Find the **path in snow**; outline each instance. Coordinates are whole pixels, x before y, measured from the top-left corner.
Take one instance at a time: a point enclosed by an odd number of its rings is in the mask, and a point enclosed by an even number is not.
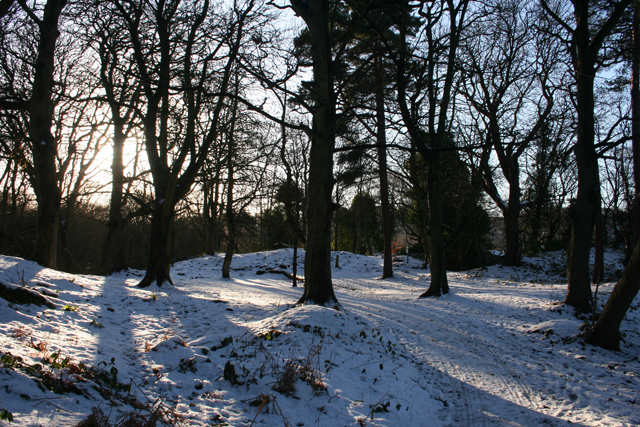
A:
[[[521,426],[544,425],[558,426],[573,425],[620,425],[619,421],[573,404],[578,396],[564,391],[572,388],[557,357],[541,343],[540,334],[528,336],[518,329],[527,326],[522,322],[532,322],[530,310],[541,310],[535,306],[550,303],[540,300],[539,294],[550,291],[538,290],[534,297],[525,289],[506,286],[496,292],[486,291],[480,286],[470,286],[468,277],[464,283],[456,279],[467,275],[450,273],[450,284],[454,293],[439,299],[416,299],[424,291],[427,282],[421,281],[412,286],[407,281],[394,279],[386,285],[385,281],[356,278],[335,279],[338,297],[347,310],[372,319],[380,329],[396,336],[423,365],[427,381],[429,366],[439,372],[430,371],[436,386],[443,394],[435,397],[444,404],[441,418],[445,425],[460,426]],[[538,374],[534,376],[527,375],[528,370]],[[523,312],[522,319],[518,319],[519,312]],[[396,272],[398,278],[403,272]]]

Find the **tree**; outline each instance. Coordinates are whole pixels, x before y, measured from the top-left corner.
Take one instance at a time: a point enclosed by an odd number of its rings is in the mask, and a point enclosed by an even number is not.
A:
[[[508,196],[505,201],[498,190],[492,168],[486,163],[482,171],[484,177],[483,188],[503,214],[505,226],[506,250],[504,264],[513,266],[520,264],[521,254],[520,229],[520,215],[523,205],[521,185],[520,158],[539,135],[549,118],[554,105],[554,90],[551,83],[553,65],[558,59],[557,52],[548,48],[536,38],[532,28],[533,10],[526,10],[524,1],[502,1],[497,3],[488,12],[489,18],[474,25],[473,32],[479,35],[467,42],[464,63],[465,74],[461,84],[465,97],[483,119],[483,140],[494,149],[503,175],[508,184]]]
[[[409,48],[409,9],[405,11],[399,24],[400,44],[399,53],[396,58],[398,95],[397,100],[404,125],[410,137],[414,150],[419,151],[427,163],[429,243],[425,246],[430,254],[431,283],[429,289],[420,297],[438,296],[449,291],[446,273],[442,194],[441,163],[441,150],[444,148],[449,124],[448,117],[455,75],[457,71],[456,56],[465,22],[469,1],[442,0],[420,5],[419,14],[424,20],[423,28],[425,45]],[[426,109],[425,118],[421,116]]]
[[[573,115],[566,98],[562,106],[556,111],[544,125],[538,138],[534,141],[528,153],[524,197],[528,202],[528,206],[523,215],[523,224],[526,236],[525,251],[526,255],[539,253],[543,249],[550,250],[554,232],[557,227],[553,224],[558,222],[557,207],[562,207],[566,194],[555,194],[555,189],[560,187],[560,174],[569,167],[570,146],[572,139],[575,134],[571,122]],[[542,240],[543,233],[547,236],[546,242]]]
[[[291,0],[291,7],[305,22],[311,43],[311,52],[313,75],[312,89],[313,103],[313,125],[310,133],[311,143],[309,158],[309,187],[314,189],[314,197],[307,198],[307,240],[305,262],[305,281],[304,292],[299,301],[300,304],[336,305],[338,302],[333,289],[331,278],[331,218],[338,205],[332,203],[333,173],[333,153],[335,145],[336,111],[336,97],[334,89],[335,61],[332,54],[332,22],[331,11],[335,5],[333,1],[319,0]]]
[[[347,111],[346,116],[353,120],[357,120],[375,141],[377,170],[381,211],[383,242],[383,266],[382,279],[393,277],[392,242],[392,218],[389,192],[387,152],[387,128],[386,105],[392,85],[393,66],[387,57],[395,53],[385,51],[384,40],[390,45],[398,43],[393,32],[392,8],[383,0],[365,14],[365,20],[357,30],[353,44],[349,48],[344,58],[350,71],[342,84]],[[365,9],[369,4],[358,4],[358,8]],[[383,36],[379,36],[379,31]]]
[[[353,197],[350,211],[353,225],[352,252],[362,254],[370,255],[376,252],[380,247],[380,237],[381,225],[378,219],[378,210],[376,204],[376,200],[371,194],[364,192],[360,192]]]
[[[209,1],[180,3],[160,1],[156,7],[141,2],[114,0],[119,15],[126,27],[136,64],[146,110],[140,113],[144,131],[145,147],[154,183],[155,199],[152,211],[149,258],[146,274],[138,286],[145,287],[155,282],[160,286],[165,282],[171,283],[169,246],[170,230],[176,204],[187,195],[209,153],[210,147],[219,136],[220,120],[234,64],[245,34],[245,26],[254,8],[254,2],[250,1],[239,8],[236,4],[226,17],[214,15]]]
[[[622,0],[610,2],[607,9],[594,15],[590,0],[572,0],[574,21],[573,27],[543,0],[542,5],[545,10],[569,35],[569,45],[576,85],[577,139],[574,150],[578,174],[578,187],[577,194],[570,207],[571,237],[567,255],[568,292],[564,303],[584,312],[591,311],[593,301],[589,277],[589,255],[597,209],[600,209],[600,196],[598,164],[598,158],[595,147],[594,82],[599,63],[600,52],[607,38],[612,32],[630,3],[630,0]],[[599,18],[599,22],[594,23],[594,17]]]
[[[0,102],[0,108],[4,110],[22,110],[27,112],[29,122],[28,127],[29,136],[28,147],[33,160],[29,170],[30,181],[35,193],[38,204],[37,232],[34,253],[34,260],[44,266],[55,268],[57,259],[58,224],[61,202],[61,193],[58,184],[58,171],[56,167],[56,157],[58,153],[58,142],[52,133],[54,106],[53,98],[56,51],[56,43],[60,35],[59,24],[62,12],[67,4],[67,0],[47,0],[42,10],[32,9],[24,1],[19,3],[27,17],[21,16],[17,19],[31,22],[36,27],[35,58],[31,58],[33,66],[29,71],[29,88],[15,88],[19,92],[3,93]],[[15,82],[14,78],[10,78],[9,82]]]
[[[227,158],[227,173],[226,212],[227,238],[227,246],[222,269],[222,278],[230,278],[230,268],[236,242],[236,229],[233,206],[234,198],[234,163],[237,149],[236,144],[236,128],[238,120],[238,100],[233,99],[231,109],[231,116],[228,124],[229,128],[226,134]],[[234,93],[238,95],[239,85],[239,77],[236,72],[234,88]]]
[[[127,42],[126,29],[117,18],[112,4],[105,2],[98,5],[94,11],[94,27],[87,36],[98,56],[100,62],[99,77],[104,93],[104,103],[108,106],[111,116],[112,143],[113,147],[111,170],[112,181],[109,205],[108,232],[102,249],[101,274],[110,274],[128,267],[127,253],[125,242],[125,227],[134,215],[149,214],[148,206],[144,205],[134,212],[128,213],[124,211],[128,198],[125,191],[124,160],[124,151],[126,139],[135,131],[138,124],[134,118],[140,96],[141,86],[135,77],[135,62],[132,56],[134,51]],[[133,183],[131,178],[128,186]]]
[[[612,350],[618,350],[621,337],[620,326],[626,314],[634,299],[640,290],[640,240],[634,235],[635,247],[623,275],[616,285],[596,323],[587,333],[586,339],[588,343]],[[634,159],[634,172],[635,194],[634,200],[637,202],[640,198],[640,155],[640,124],[636,121],[640,120],[640,99],[638,99],[638,71],[640,67],[640,1],[635,0],[633,4],[633,25],[632,76],[632,140]]]

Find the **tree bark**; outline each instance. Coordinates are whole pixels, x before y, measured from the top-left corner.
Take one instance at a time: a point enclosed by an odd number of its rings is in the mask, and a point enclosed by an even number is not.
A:
[[[297,277],[297,265],[298,267],[297,257],[298,247],[297,249],[298,243],[297,239],[294,235],[293,250],[292,271],[292,276],[293,274],[292,281],[293,279],[292,287],[297,287],[298,278]]]
[[[604,282],[604,234],[605,232],[602,212],[600,202],[598,205],[595,215],[595,225],[594,229],[595,239],[595,254],[593,274],[592,282],[596,284]]]
[[[623,275],[615,287],[595,325],[587,334],[586,342],[594,345],[613,350],[619,350],[621,337],[620,330],[620,325],[633,301],[640,290],[640,240],[636,240],[635,246]],[[640,100],[638,91],[638,70],[640,66],[640,0],[634,0],[633,30],[634,34],[633,67],[632,73],[632,114],[633,122],[632,129],[635,194],[636,202],[640,197],[640,166],[640,151],[637,143],[640,138],[640,123],[636,121],[640,119]],[[636,98],[633,97],[634,89]]]
[[[173,284],[170,275],[170,266],[171,262],[170,249],[170,239],[171,227],[174,211],[174,204],[172,192],[159,190],[156,184],[156,201],[151,219],[150,242],[150,249],[147,267],[145,275],[141,282],[137,286],[141,288],[147,287],[155,283],[159,286],[166,282]]]
[[[574,1],[576,24],[572,42],[575,48],[574,61],[575,76],[577,84],[577,106],[578,124],[577,141],[574,149],[578,175],[578,190],[577,195],[570,208],[571,235],[567,257],[568,292],[564,303],[584,312],[590,312],[593,303],[589,277],[589,256],[592,240],[596,206],[599,196],[597,156],[594,143],[595,139],[594,98],[595,56],[597,52],[593,52],[590,45],[588,0]]]
[[[338,206],[332,202],[333,176],[333,152],[335,145],[336,111],[336,100],[334,89],[333,63],[331,49],[329,10],[331,2],[324,0],[291,0],[291,4],[295,12],[306,22],[311,38],[311,52],[314,78],[313,85],[314,100],[313,123],[311,134],[311,146],[309,160],[309,186],[314,192],[314,197],[308,197],[307,206],[307,241],[305,261],[305,285],[304,292],[298,304],[337,305],[338,301],[334,293],[331,278],[331,222],[333,213]]]
[[[430,272],[431,282],[428,290],[419,297],[439,296],[449,292],[448,282],[446,273],[445,250],[443,219],[443,209],[442,192],[440,152],[434,150],[429,156],[428,184],[429,190],[428,198],[429,202],[429,232],[430,254]]]
[[[573,66],[577,85],[576,106],[578,119],[577,126],[577,140],[574,147],[578,176],[578,188],[577,195],[570,207],[571,236],[567,254],[568,293],[564,303],[583,312],[590,312],[593,303],[589,277],[589,255],[593,233],[595,216],[599,205],[600,195],[597,154],[595,149],[594,82],[598,54],[605,40],[611,33],[632,0],[621,0],[612,4],[613,10],[597,31],[590,29],[589,16],[590,18],[589,0],[573,0],[575,23],[574,30],[550,9],[546,1],[542,0],[542,7],[569,32],[571,37],[570,44]]]
[[[29,101],[29,116],[30,136],[33,159],[33,173],[32,182],[38,203],[37,216],[37,231],[34,254],[35,261],[41,265],[52,268],[56,268],[58,230],[61,195],[56,167],[57,141],[51,132],[54,110],[52,95],[54,83],[54,63],[56,42],[59,36],[58,23],[61,12],[66,5],[66,0],[48,0],[44,8],[43,18],[38,23],[40,35],[36,60],[34,68],[32,95]]]
[[[108,224],[108,233],[103,248],[101,269],[103,274],[107,275],[128,268],[127,261],[124,233],[126,219],[123,216],[123,200],[124,170],[123,159],[124,143],[126,138],[123,129],[124,125],[119,118],[114,117],[113,154],[111,169],[112,169],[112,187],[110,199],[109,217]],[[115,113],[119,116],[119,112]]]
[[[384,90],[382,60],[378,55],[375,60],[376,72],[376,105],[377,127],[377,149],[379,169],[381,209],[382,213],[383,245],[383,251],[384,255],[382,279],[393,277],[392,243],[391,216],[389,198],[389,189],[387,171],[386,132],[385,106],[384,103]]]
[[[634,249],[631,257],[623,275],[615,287],[602,312],[596,324],[587,334],[586,342],[608,349],[615,350],[619,350],[619,344],[621,337],[619,329],[629,307],[640,290],[640,241]]]
[[[228,154],[227,165],[228,171],[226,215],[227,231],[227,244],[225,256],[223,264],[222,273],[222,278],[230,278],[230,268],[233,256],[235,245],[236,235],[233,208],[234,174],[234,152],[235,148],[233,142],[233,123],[228,140]]]
[[[218,179],[219,169],[214,180],[205,180],[203,187],[204,198],[203,209],[203,221],[205,253],[208,255],[215,255],[218,248],[218,204],[219,196],[218,183],[213,181]]]
[[[510,165],[509,195],[508,205],[504,216],[505,224],[506,246],[505,265],[510,266],[516,266],[520,265],[521,259],[520,229],[519,220],[521,209],[521,196],[519,166],[517,160]]]
[[[640,241],[640,190],[640,156],[640,0],[634,0],[633,27],[632,79],[631,92],[632,114],[632,141],[633,163],[635,192],[634,203],[634,211],[633,242],[632,247]]]

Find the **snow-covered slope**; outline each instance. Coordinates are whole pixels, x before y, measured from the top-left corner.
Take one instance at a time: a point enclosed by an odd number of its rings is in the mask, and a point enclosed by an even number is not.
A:
[[[267,268],[289,269],[293,252],[285,250],[234,256],[231,280],[221,279],[222,257],[204,257],[178,263],[171,268],[175,286],[135,288],[143,273],[134,270],[107,277],[74,275],[53,271],[16,258],[0,256],[0,282],[33,288],[44,293],[56,308],[12,304],[0,299],[0,407],[13,415],[13,423],[0,420],[0,425],[39,426],[73,426],[87,417],[95,406],[114,422],[126,412],[160,408],[164,416],[184,425],[279,426],[479,426],[486,425],[533,426],[542,425],[627,426],[640,425],[640,303],[637,299],[623,325],[625,337],[622,352],[615,353],[584,345],[578,336],[583,320],[558,305],[567,287],[556,274],[563,268],[560,253],[527,260],[527,266],[518,269],[498,267],[449,274],[452,293],[439,299],[417,299],[428,286],[428,270],[421,270],[417,259],[397,263],[393,280],[379,280],[382,259],[340,252],[340,269],[334,269],[334,285],[342,310],[313,306],[293,307],[302,292],[281,274],[255,274]],[[600,286],[599,300],[604,302],[613,284]],[[619,269],[614,254],[609,261],[610,270]]]

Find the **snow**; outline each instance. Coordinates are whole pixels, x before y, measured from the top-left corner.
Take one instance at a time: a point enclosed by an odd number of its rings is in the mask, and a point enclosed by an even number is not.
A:
[[[624,343],[619,353],[585,345],[579,335],[587,318],[579,318],[559,304],[566,292],[561,253],[526,259],[524,268],[495,267],[448,274],[452,293],[437,299],[417,299],[427,289],[429,275],[418,260],[402,258],[394,267],[394,279],[380,280],[382,259],[340,252],[340,268],[333,271],[335,291],[342,309],[314,306],[293,306],[304,289],[291,287],[291,281],[278,274],[255,275],[258,270],[291,265],[292,249],[234,256],[231,279],[221,279],[222,254],[175,263],[171,271],[175,286],[136,288],[144,272],[131,270],[106,277],[61,273],[18,258],[0,256],[0,281],[39,289],[57,308],[10,304],[0,298],[0,353],[22,357],[22,365],[9,366],[6,357],[0,365],[0,408],[11,412],[14,422],[0,421],[0,425],[35,426],[72,426],[85,418],[97,406],[114,421],[119,415],[132,411],[135,401],[154,404],[180,416],[182,425],[281,426],[538,426],[632,426],[640,424],[640,303],[637,298],[623,324]],[[23,367],[37,364],[80,394],[69,391],[57,395],[34,380],[33,372]],[[619,254],[609,253],[606,259],[608,271],[620,272]],[[63,371],[50,365],[54,353],[69,360]],[[599,287],[599,301],[602,305],[613,288],[612,282]],[[83,371],[79,363],[96,368]]]

